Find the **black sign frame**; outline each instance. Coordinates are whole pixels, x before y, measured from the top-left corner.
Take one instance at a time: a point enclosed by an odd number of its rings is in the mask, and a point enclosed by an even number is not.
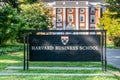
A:
[[[34,34],[40,32],[38,33],[43,33],[40,35],[57,35],[55,34],[60,35],[62,35],[60,34],[65,35],[79,35],[77,36],[82,35],[84,34],[82,33],[86,33],[88,35],[98,35],[98,33],[101,37],[101,59],[102,67],[102,71],[106,71],[107,70],[107,66],[106,51],[106,32],[108,31],[104,30],[25,30],[24,33],[24,61],[23,68],[24,70],[28,70],[29,68],[29,62],[30,62],[29,58],[30,54],[28,53],[30,53],[29,49],[30,51],[29,46],[29,36],[30,34]],[[95,34],[92,34],[93,33]]]

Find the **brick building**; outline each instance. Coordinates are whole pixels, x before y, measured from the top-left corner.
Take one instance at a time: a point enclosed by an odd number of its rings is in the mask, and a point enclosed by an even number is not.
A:
[[[99,23],[99,19],[102,15],[103,9],[104,8],[100,5],[104,3],[104,1],[100,0],[42,0],[43,2],[47,2],[49,6],[51,14],[55,15],[54,16],[53,21],[55,31],[56,30],[66,30],[70,29],[79,30],[93,30],[98,28],[97,24]]]

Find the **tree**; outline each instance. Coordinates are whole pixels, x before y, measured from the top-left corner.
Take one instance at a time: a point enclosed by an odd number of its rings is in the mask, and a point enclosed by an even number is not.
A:
[[[100,24],[102,25],[103,23],[105,27],[104,28],[106,31],[107,29],[107,34],[110,39],[114,42],[115,46],[120,46],[120,18],[115,18],[111,17],[113,16],[118,13],[113,12],[110,12],[108,9],[103,15],[103,16],[100,20]]]
[[[25,0],[25,2],[32,4],[33,3],[37,2],[39,0]]]
[[[21,15],[26,21],[27,23],[28,21],[29,28],[37,30],[46,30],[50,28],[51,23],[50,19],[49,10],[47,7],[47,5],[41,2],[37,3],[24,5],[21,5],[22,12]]]
[[[100,25],[104,24],[105,27],[104,27],[107,31],[108,36],[113,42],[115,46],[120,46],[120,0],[107,0],[105,1],[109,4],[105,7],[107,7],[107,11],[103,14],[103,16],[100,20]]]
[[[17,13],[17,10],[12,8],[11,6],[5,6],[1,8],[0,9],[0,45],[2,45],[7,44],[5,43],[9,40],[14,40],[16,38],[19,31],[24,28],[25,24],[25,23],[22,19],[22,17],[21,19]]]
[[[17,9],[18,11],[19,13],[20,11],[20,7],[18,7],[22,4],[30,3],[31,4],[37,2],[39,0],[3,0],[1,1],[5,3],[3,4],[8,4],[12,7]]]
[[[120,0],[106,0],[107,4],[108,3],[110,4],[108,5],[107,6],[111,12],[116,12],[120,14]]]
[[[19,4],[20,6],[19,0],[3,0],[5,4],[6,3],[9,4],[12,8],[16,8],[19,13],[20,11]]]

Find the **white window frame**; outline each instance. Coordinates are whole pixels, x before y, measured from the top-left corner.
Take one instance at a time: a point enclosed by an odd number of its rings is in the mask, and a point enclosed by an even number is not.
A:
[[[62,25],[62,23],[57,23],[57,27],[61,27]]]
[[[91,15],[90,18],[90,23],[95,23],[95,15]],[[93,22],[93,20],[94,20],[94,21]]]
[[[68,17],[68,22],[73,22],[73,14],[69,14]],[[71,20],[70,21],[70,19],[71,19]]]
[[[57,8],[57,13],[61,13],[62,11],[62,9],[61,8]]]
[[[85,9],[84,8],[80,8],[80,13],[84,13],[85,11]]]
[[[95,9],[96,8],[92,7],[91,6],[90,13],[95,13]]]
[[[80,22],[85,22],[85,15],[84,14],[80,14]],[[84,19],[81,19],[82,18]]]
[[[61,14],[57,14],[57,22],[62,22],[62,15]]]
[[[72,13],[73,11],[72,7],[71,9],[70,7],[68,10],[69,13]]]

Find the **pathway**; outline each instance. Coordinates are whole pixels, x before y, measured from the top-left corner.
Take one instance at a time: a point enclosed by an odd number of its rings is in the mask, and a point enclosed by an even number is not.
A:
[[[110,64],[114,66],[115,67],[120,69],[120,49],[107,49],[107,60],[108,64]]]

